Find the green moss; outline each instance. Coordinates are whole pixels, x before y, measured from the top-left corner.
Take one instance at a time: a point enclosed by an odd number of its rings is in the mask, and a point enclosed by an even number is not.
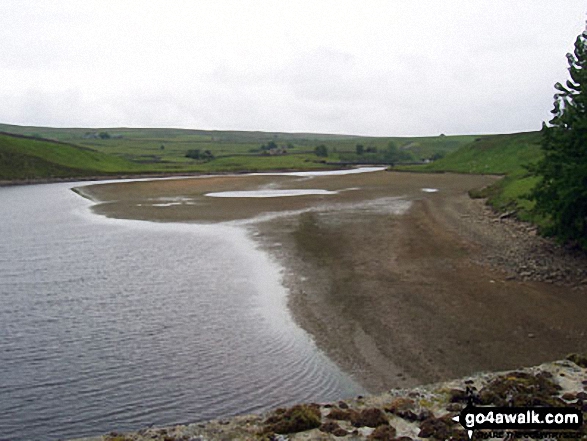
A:
[[[368,440],[389,441],[395,439],[396,435],[396,429],[391,426],[387,425],[385,426],[379,426],[369,435]]]
[[[337,437],[345,436],[348,435],[348,432],[340,427],[338,424],[332,421],[327,421],[320,426],[319,430],[322,432],[326,433],[330,433]]]
[[[343,410],[336,407],[332,408],[326,417],[329,419],[336,420],[343,420],[350,421],[351,419],[351,411],[347,410]]]
[[[439,400],[431,400],[426,398],[422,398],[419,402],[420,406],[426,408],[430,408],[435,404],[436,404],[441,401]]]
[[[283,434],[300,432],[320,427],[321,423],[321,416],[319,406],[311,404],[309,405],[297,405],[287,409],[277,409],[264,423],[264,433],[271,433]]]
[[[104,441],[133,441],[135,440],[131,437],[126,435],[114,433],[110,433],[112,434],[107,435],[104,437]]]
[[[561,387],[552,380],[552,375],[546,372],[539,373],[535,375],[521,372],[513,372],[494,379],[479,392],[479,398],[482,405],[507,406],[515,406],[519,407],[534,406],[564,406],[565,402],[558,397]]]
[[[571,361],[581,367],[587,369],[587,355],[579,354],[574,353],[567,356],[567,360]]]
[[[452,419],[452,415],[448,414],[440,418],[430,418],[422,422],[420,426],[420,431],[418,436],[422,438],[430,438],[436,440],[449,440],[447,439],[462,441],[469,440],[465,432],[459,424],[455,423]]]
[[[389,422],[384,413],[380,409],[376,408],[367,408],[369,409],[364,409],[360,412],[356,412],[351,414],[351,423],[356,427],[368,427],[375,428],[383,425],[387,425]]]

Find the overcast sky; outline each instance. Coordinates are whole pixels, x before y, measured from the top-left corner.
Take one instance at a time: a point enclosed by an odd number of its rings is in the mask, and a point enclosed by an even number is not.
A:
[[[587,8],[585,0],[485,0],[292,1],[70,0],[0,0],[0,123],[69,127],[172,127],[206,129],[338,133],[389,136],[516,132],[539,129],[551,110],[554,82],[567,80],[566,53],[572,51],[576,36],[584,30]]]

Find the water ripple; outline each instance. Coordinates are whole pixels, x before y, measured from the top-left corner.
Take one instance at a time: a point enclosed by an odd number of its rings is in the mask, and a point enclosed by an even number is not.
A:
[[[109,220],[90,215],[85,208],[89,203],[67,190],[72,185],[54,185],[0,189],[0,223],[6,233],[0,236],[0,425],[3,437],[13,440],[53,440],[135,429],[152,424],[161,425],[200,420],[262,410],[299,401],[333,399],[356,394],[361,390],[318,351],[305,333],[295,326],[285,307],[287,294],[280,284],[280,268],[251,244],[244,230],[228,226],[216,227]]]

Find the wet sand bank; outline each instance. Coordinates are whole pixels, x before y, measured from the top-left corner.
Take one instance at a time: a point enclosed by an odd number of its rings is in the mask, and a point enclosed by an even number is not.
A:
[[[500,222],[485,222],[482,202],[468,199],[467,190],[494,182],[494,177],[441,174],[436,175],[380,172],[356,175],[315,177],[275,176],[239,176],[101,185],[82,188],[84,195],[105,202],[94,207],[95,212],[114,217],[163,221],[207,222],[228,221],[242,222],[255,233],[256,240],[284,265],[284,283],[290,290],[289,305],[297,322],[315,338],[316,344],[346,371],[372,392],[450,379],[482,371],[510,369],[564,357],[569,352],[587,352],[587,323],[583,317],[587,306],[586,285],[562,286],[524,280],[511,274],[507,259],[495,258],[527,251],[523,244],[538,239],[529,234],[513,236]],[[204,195],[210,192],[285,188],[330,190],[337,194],[271,198],[211,198]],[[570,263],[580,269],[582,262]],[[429,193],[422,189],[438,189]]]

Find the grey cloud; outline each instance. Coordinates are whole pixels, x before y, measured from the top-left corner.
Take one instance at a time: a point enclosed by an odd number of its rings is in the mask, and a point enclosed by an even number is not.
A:
[[[584,3],[579,0],[568,0],[563,8],[546,0],[488,1],[449,0],[433,4],[418,0],[370,3],[324,1],[317,5],[302,0],[286,7],[253,0],[241,8],[240,3],[220,0],[209,5],[181,0],[171,3],[155,0],[145,8],[143,2],[5,0],[0,6],[0,122],[34,125],[87,126],[128,125],[252,130],[307,131],[385,135],[412,135],[501,132],[538,129],[552,106],[552,85],[567,78],[565,54],[584,25]]]

